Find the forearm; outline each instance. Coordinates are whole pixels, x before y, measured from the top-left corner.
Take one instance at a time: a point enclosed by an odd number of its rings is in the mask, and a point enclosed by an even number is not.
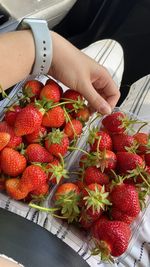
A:
[[[10,87],[28,76],[31,71],[32,67],[34,63],[35,55],[35,49],[33,37],[31,32],[27,30],[23,31],[21,31],[11,32],[3,34],[0,35],[0,84],[4,90]]]

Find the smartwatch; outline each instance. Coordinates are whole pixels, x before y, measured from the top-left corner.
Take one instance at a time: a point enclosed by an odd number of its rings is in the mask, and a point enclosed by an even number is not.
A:
[[[52,59],[52,41],[51,34],[48,28],[47,22],[45,20],[32,18],[24,18],[19,24],[17,28],[17,30],[19,30],[30,29],[33,35],[35,46],[35,61],[32,70],[30,74],[32,75],[36,75],[47,74],[50,68]]]

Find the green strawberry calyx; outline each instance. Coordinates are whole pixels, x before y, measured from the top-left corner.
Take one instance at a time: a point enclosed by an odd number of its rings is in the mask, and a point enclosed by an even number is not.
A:
[[[107,242],[102,240],[97,240],[93,238],[92,239],[93,243],[94,241],[94,246],[91,250],[91,255],[95,256],[98,255],[102,261],[106,261],[111,263],[115,261],[114,260],[110,253],[111,253],[111,248]]]
[[[95,189],[94,191],[87,188],[86,189],[87,193],[88,191],[88,196],[86,196],[82,199],[85,201],[85,205],[87,209],[92,208],[93,212],[93,213],[97,211],[98,212],[99,212],[102,210],[100,209],[105,210],[107,205],[111,205],[110,201],[108,199],[109,193],[104,191],[106,190],[105,189],[103,185],[100,192],[99,188],[95,183]]]
[[[61,144],[62,140],[64,137],[64,132],[62,131],[59,130],[61,129],[52,129],[52,132],[51,132],[47,135],[46,140],[48,140],[48,144],[50,145],[51,144]]]
[[[61,209],[61,215],[66,219],[67,217],[68,223],[70,223],[74,221],[78,221],[78,220],[80,213],[79,205],[81,196],[80,195],[80,194],[75,192],[75,191],[72,190],[64,194],[58,194],[57,197],[58,198],[55,202],[55,206],[57,209],[57,207]]]

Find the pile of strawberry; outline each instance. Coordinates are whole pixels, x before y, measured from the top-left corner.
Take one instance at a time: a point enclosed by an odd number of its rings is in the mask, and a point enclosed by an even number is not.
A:
[[[133,223],[139,214],[143,206],[142,204],[146,204],[146,199],[149,195],[150,189],[150,137],[148,133],[142,132],[142,127],[146,124],[139,121],[130,119],[125,113],[119,111],[111,114],[102,119],[101,125],[90,130],[88,141],[88,148],[80,159],[78,171],[78,178],[73,182],[66,182],[59,185],[53,197],[54,207],[57,213],[51,208],[44,211],[54,212],[54,216],[66,219],[70,223],[75,223],[77,226],[86,231],[92,236],[95,246],[92,250],[93,255],[101,254],[101,260],[109,260],[111,256],[118,257],[126,251],[131,235],[131,223]],[[140,125],[139,130],[135,132],[134,125]]]
[[[64,158],[68,152],[76,143],[79,136],[81,135],[84,124],[89,119],[90,113],[81,94],[71,89],[64,92],[59,84],[50,78],[44,84],[37,80],[29,80],[24,84],[22,89],[23,95],[15,104],[8,108],[4,115],[3,121],[0,122],[0,170],[1,174],[0,183],[0,189],[5,191],[11,197],[16,200],[29,200],[33,198],[39,199],[47,195],[52,185],[58,183],[64,178],[68,177],[64,164]]]

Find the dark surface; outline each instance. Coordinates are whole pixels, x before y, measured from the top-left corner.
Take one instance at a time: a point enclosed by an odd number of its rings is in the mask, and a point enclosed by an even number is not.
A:
[[[0,208],[0,254],[4,254],[23,264],[26,267],[88,267],[89,265],[73,250],[63,242],[55,236],[46,230],[39,226],[17,215],[7,211]]]

